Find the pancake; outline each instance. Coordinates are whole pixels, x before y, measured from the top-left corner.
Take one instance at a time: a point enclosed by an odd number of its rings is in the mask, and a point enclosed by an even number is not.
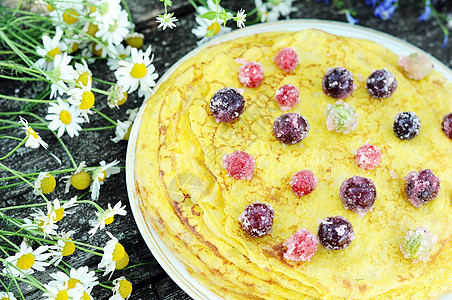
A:
[[[209,289],[226,299],[428,299],[438,297],[452,290],[452,141],[441,130],[442,118],[452,110],[452,85],[441,73],[434,71],[421,80],[409,79],[398,65],[398,55],[371,41],[332,35],[318,30],[304,30],[297,32],[269,32],[237,39],[212,46],[186,61],[160,86],[146,103],[139,131],[135,155],[135,179],[141,210],[165,243],[186,266],[190,273]],[[346,249],[332,250],[320,245],[310,261],[292,261],[283,257],[288,248],[282,244],[302,227],[317,235],[320,220],[331,216],[343,216],[353,225],[354,239]],[[359,125],[348,134],[327,130],[325,111],[337,101],[323,92],[322,82],[326,69],[342,66],[354,74],[355,89],[344,101],[356,109]],[[296,86],[300,93],[300,103],[289,110],[302,115],[309,122],[310,132],[301,142],[291,145],[281,143],[272,132],[274,120],[284,113],[275,99],[275,92],[286,83]],[[354,176],[370,178],[376,186],[377,196],[371,210],[362,216],[343,207],[339,194],[342,182]],[[405,193],[405,178],[411,172],[430,168],[441,181],[438,196],[420,207],[412,206]],[[246,101],[243,113],[233,122],[217,122],[209,108],[209,103],[215,92],[229,86],[240,91]],[[256,202],[269,203],[275,211],[271,232],[255,238],[243,230],[239,218],[246,206]],[[415,262],[405,258],[400,248],[407,232],[423,226],[438,237],[427,262]],[[366,87],[366,78],[377,69],[386,69],[396,76],[398,87],[390,98],[378,99],[370,97]],[[245,151],[255,158],[255,169],[250,180],[232,178],[222,166],[224,157],[236,151]],[[411,140],[401,140],[393,132],[394,117],[401,111],[415,111],[423,123],[419,134]],[[381,149],[381,164],[370,170],[360,168],[355,161],[353,153],[367,141]],[[312,170],[318,180],[315,190],[301,198],[293,192],[289,183],[294,173],[306,169]],[[239,74],[242,61],[256,61],[261,63],[265,73],[261,86],[249,88],[240,83]],[[294,48],[300,59],[294,71],[282,71],[272,59],[284,47]]]

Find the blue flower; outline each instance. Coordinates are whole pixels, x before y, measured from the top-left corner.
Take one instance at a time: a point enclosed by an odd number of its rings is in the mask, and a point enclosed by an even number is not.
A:
[[[375,7],[379,0],[365,0],[365,4],[369,6]]]
[[[423,13],[419,16],[418,21],[425,21],[429,19],[431,15],[432,11],[431,6],[431,2],[430,0],[426,0],[425,5],[425,9],[424,13]]]
[[[317,2],[326,2],[324,3],[329,4],[329,0],[317,0]]]
[[[442,43],[441,47],[444,48],[447,46],[448,42],[449,35],[447,34],[445,34],[443,39],[443,43]]]
[[[387,20],[391,19],[397,7],[398,1],[399,0],[384,0],[375,8],[374,13],[374,15],[379,18],[383,20]]]
[[[349,10],[346,10],[345,12],[346,18],[348,23],[353,25],[354,24],[358,23],[359,21],[359,19],[353,18]]]

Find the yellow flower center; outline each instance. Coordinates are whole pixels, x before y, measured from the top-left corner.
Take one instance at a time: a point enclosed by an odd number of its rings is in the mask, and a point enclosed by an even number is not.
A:
[[[218,34],[221,28],[221,25],[219,23],[215,22],[210,25],[209,25],[207,29],[210,31],[213,31],[213,35],[214,35]]]
[[[85,292],[83,292],[83,296],[82,296],[81,300],[89,300],[92,298]]]
[[[91,23],[90,22],[87,32],[87,34],[93,37],[95,36],[96,32],[100,31],[99,30],[98,25]]]
[[[71,123],[72,119],[72,118],[71,114],[67,111],[66,110],[62,110],[59,115],[60,120],[65,124],[67,125]]]
[[[132,291],[132,285],[128,280],[122,279],[119,283],[119,293],[121,296],[121,297],[125,299],[125,298],[129,297]]]
[[[135,63],[130,72],[130,75],[134,78],[143,78],[146,74],[147,73],[147,69],[144,63],[138,64],[139,63]]]
[[[78,50],[79,46],[79,43],[75,42],[73,42],[68,45],[67,53],[70,54]]]
[[[79,75],[79,76],[77,80],[77,82],[81,82],[84,86],[87,86],[90,79],[91,82],[92,80],[92,76],[88,73],[90,72],[86,71]]]
[[[120,243],[116,243],[115,248],[112,254],[112,257],[113,261],[117,262],[123,258],[125,253],[126,253],[124,248]]]
[[[65,10],[65,12],[63,15],[63,21],[68,24],[74,24],[78,19],[78,15],[79,15],[74,9],[70,8],[70,9]]]
[[[47,55],[53,59],[51,60],[48,58],[45,59],[50,62],[51,61],[55,58],[56,55],[60,55],[61,53],[60,49],[57,47],[47,52]]]
[[[90,108],[94,105],[95,99],[95,98],[94,94],[90,91],[86,91],[82,93],[82,98],[80,106],[79,106],[81,110],[86,110]]]
[[[39,139],[39,137],[35,131],[30,127],[28,127],[27,132],[31,135],[36,139]]]
[[[68,300],[69,298],[67,290],[61,290],[61,292],[60,290],[55,298],[55,300]]]
[[[130,37],[126,39],[126,40],[127,45],[131,45],[130,46],[138,49],[142,47],[143,43],[143,38],[137,36],[135,37]]]
[[[91,177],[88,172],[84,171],[81,172],[73,175],[70,178],[72,186],[78,190],[83,190],[89,187],[91,183],[92,180]]]
[[[125,251],[123,258],[120,260],[116,262],[115,268],[116,270],[120,270],[124,268],[128,265],[129,261],[129,257],[127,253]]]
[[[1,300],[10,300],[9,296],[7,299],[7,297],[3,297],[1,298],[0,299]]]
[[[22,270],[27,270],[31,268],[34,264],[35,262],[35,258],[33,254],[32,253],[28,253],[23,255],[17,260],[17,267]]]
[[[114,216],[113,216],[106,218],[104,221],[106,225],[107,225],[111,224],[114,220]]]
[[[109,28],[109,32],[113,32],[111,33],[115,32],[118,27],[117,22],[116,20],[115,20],[113,25],[110,25]]]
[[[75,244],[73,243],[71,238],[68,238],[66,239],[71,241],[66,241],[64,246],[62,250],[62,256],[68,256],[74,253],[75,249]]]
[[[62,220],[62,219],[64,216],[64,209],[65,208],[61,207],[55,210],[55,217],[53,219],[54,222],[58,222],[58,221]]]
[[[41,184],[41,188],[40,188],[43,194],[47,194],[53,192],[56,186],[56,181],[54,177],[50,174],[48,174],[42,179]]]
[[[106,172],[105,170],[101,172],[99,172],[103,174],[103,177],[100,177],[99,174],[97,175],[98,179],[99,182],[103,182],[106,178],[107,174],[106,176]]]
[[[92,50],[93,55],[100,57],[102,56],[103,48],[101,47],[97,48],[96,45],[93,45]]]
[[[49,4],[47,4],[47,9],[49,12],[53,12],[55,10],[54,7]]]
[[[128,97],[128,96],[127,92],[123,92],[123,94],[122,92],[123,96],[117,103],[118,107],[119,106],[123,104],[127,101]]]
[[[82,284],[81,283],[78,279],[72,278],[71,278],[67,281],[68,287],[68,289],[72,289],[75,288],[76,284],[78,283]]]
[[[123,59],[127,57],[127,55],[125,54],[120,54],[119,57]]]
[[[128,129],[126,133],[127,134],[125,134],[123,139],[127,141],[129,140],[130,135],[132,128],[132,124],[131,124]]]

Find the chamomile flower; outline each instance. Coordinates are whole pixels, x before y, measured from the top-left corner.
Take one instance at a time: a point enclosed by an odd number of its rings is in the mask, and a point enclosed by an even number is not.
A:
[[[128,263],[129,258],[123,246],[119,243],[118,239],[113,236],[112,234],[107,231],[106,233],[109,235],[110,239],[106,244],[103,249],[104,255],[103,253],[102,259],[98,266],[99,270],[104,270],[103,276],[108,274],[112,275],[115,269],[121,269],[125,267]]]
[[[132,285],[124,276],[120,276],[122,277],[113,280],[113,287],[112,292],[113,290],[113,296],[108,299],[110,300],[116,300],[129,299],[130,296],[132,292]]]
[[[192,33],[202,40],[197,41],[198,45],[205,43],[208,39],[207,35],[209,31],[212,32],[214,36],[224,34],[231,31],[232,29],[228,27],[222,25],[214,20],[208,20],[199,16],[211,11],[217,11],[216,5],[214,4],[212,0],[207,1],[208,8],[201,6],[197,8],[197,15],[194,20],[198,23],[198,27],[192,29]],[[219,4],[218,11],[221,12],[225,10]],[[229,16],[232,18],[232,15]]]
[[[128,20],[128,15],[125,10],[121,10],[119,14],[115,18],[113,23],[111,24],[102,23],[98,25],[99,29],[95,34],[95,36],[101,38],[101,40],[106,42],[112,45],[118,45],[122,42],[129,32],[131,28],[131,24]]]
[[[245,26],[246,19],[246,15],[244,10],[242,8],[239,12],[238,10],[236,17],[234,17],[234,19],[237,23],[237,27],[241,28]]]
[[[126,140],[126,142],[129,138],[132,127],[132,125],[137,115],[137,112],[138,108],[133,110],[129,109],[125,112],[130,115],[129,116],[128,120],[127,120],[123,122],[119,120],[117,120],[117,124],[115,132],[115,137],[110,140],[116,143],[117,143],[122,140]]]
[[[58,239],[57,244],[54,245],[49,247],[49,252],[51,253],[52,257],[49,263],[55,265],[53,266],[57,266],[62,260],[64,256],[65,257],[73,254],[75,250],[75,245],[70,236],[74,233],[76,232],[73,231],[70,231],[66,232],[62,232],[57,235]]]
[[[122,0],[99,0],[94,3],[96,10],[88,15],[94,18],[96,23],[101,24],[109,25],[113,25],[115,20],[120,13],[121,9],[120,2]]]
[[[37,179],[34,183],[34,188],[35,186],[34,193],[36,195],[40,195],[39,191],[43,193],[44,194],[48,194],[55,190],[56,185],[56,181],[55,179],[50,173],[46,172],[40,172]]]
[[[18,300],[15,297],[13,293],[9,292],[0,292],[0,299],[3,300]]]
[[[78,136],[82,128],[79,124],[83,124],[84,120],[80,115],[80,111],[77,107],[66,102],[63,102],[61,98],[57,97],[57,103],[51,103],[46,116],[45,119],[51,121],[48,126],[50,130],[54,131],[58,129],[57,137],[61,137],[64,133],[66,131],[70,137]]]
[[[139,49],[143,45],[144,41],[144,35],[140,33],[134,32],[133,33],[129,33],[125,38],[126,44],[132,47]]]
[[[127,120],[123,122],[119,120],[117,120],[117,125],[115,131],[115,137],[110,139],[115,143],[118,143],[119,141],[124,140],[128,141],[129,139],[130,133],[132,126],[133,123],[132,122]]]
[[[63,32],[60,27],[56,27],[56,33],[52,39],[47,35],[43,35],[42,38],[43,43],[43,47],[37,46],[36,50],[37,54],[43,57],[36,61],[36,65],[40,68],[44,70],[48,71],[52,70],[54,66],[53,62],[56,56],[56,55],[60,55],[63,51],[66,51],[67,47],[64,43],[61,42],[61,38],[63,34]]]
[[[39,134],[35,132],[31,126],[29,126],[27,120],[23,118],[20,115],[20,119],[19,123],[23,125],[26,132],[26,134],[28,138],[25,144],[26,147],[33,148],[38,148],[40,145],[46,149],[47,149],[48,145],[47,143],[43,141]]]
[[[92,200],[97,200],[99,196],[100,187],[103,183],[105,179],[110,177],[110,175],[119,173],[120,172],[120,168],[115,166],[120,162],[117,160],[114,161],[108,164],[107,165],[105,161],[100,161],[100,167],[96,168],[93,172],[92,177],[92,182],[90,187]]]
[[[64,53],[55,56],[53,69],[45,76],[52,82],[51,87],[51,91],[50,98],[53,98],[58,95],[62,95],[68,91],[68,87],[66,83],[68,81],[75,81],[76,74],[72,66],[70,64],[71,58],[66,52],[62,52]]]
[[[293,0],[276,0],[263,3],[262,0],[255,0],[255,5],[261,18],[261,22],[273,22],[278,20],[280,16],[288,18],[290,13],[298,9],[292,6]]]
[[[116,84],[112,86],[111,86],[108,91],[107,103],[110,108],[119,108],[118,106],[122,105],[123,104],[127,101],[128,96],[127,92],[122,92],[122,87],[117,84]]]
[[[81,114],[85,119],[89,124],[89,119],[88,114],[93,114],[93,111],[89,110],[94,106],[95,98],[94,94],[91,90],[92,86],[91,82],[91,78],[88,78],[87,85],[83,85],[80,81],[80,87],[75,87],[69,90],[68,93],[69,97],[67,101],[71,104],[77,106]]]
[[[28,219],[24,219],[24,223],[21,228],[33,229],[33,224],[36,224],[38,230],[45,234],[43,235],[50,237],[57,234],[58,225],[54,221],[56,214],[53,210],[49,215],[45,213],[40,209],[34,208],[32,213],[30,215],[33,219],[33,223]]]
[[[67,179],[65,189],[65,193],[69,192],[69,188],[71,185],[78,190],[84,190],[90,186],[92,181],[91,176],[88,172],[83,170],[83,169],[86,165],[84,161],[82,161],[76,170],[72,175],[66,176],[63,178]]]
[[[3,273],[9,273],[14,276],[24,278],[26,274],[30,275],[37,271],[45,271],[45,267],[49,266],[49,263],[45,261],[52,255],[50,253],[46,253],[48,250],[48,246],[40,246],[34,250],[30,247],[23,241],[20,246],[20,250],[12,256],[6,257],[3,263],[4,266]]]
[[[77,74],[77,76],[75,80],[78,84],[82,85],[87,86],[89,82],[92,82],[92,73],[84,59],[81,60],[82,63],[75,63],[75,71]]]
[[[65,214],[71,214],[75,212],[71,211],[67,211],[68,209],[76,206],[77,197],[75,196],[66,202],[61,205],[59,200],[56,197],[53,202],[53,207],[50,202],[47,202],[47,208],[48,214],[49,216],[53,215],[53,221],[56,222],[61,221]]]
[[[164,31],[168,26],[171,30],[172,29],[177,26],[175,25],[177,24],[173,23],[179,20],[175,17],[173,17],[174,13],[166,13],[162,15],[158,15],[158,17],[156,17],[157,23],[160,23],[158,27],[158,28],[162,28]]]
[[[119,44],[110,49],[113,51],[115,57],[108,59],[107,62],[108,67],[113,71],[117,70],[120,66],[119,67],[118,61],[124,60],[127,61],[131,61],[131,60],[130,56],[132,47],[128,45],[126,47],[122,44]]]
[[[96,212],[97,217],[97,221],[94,226],[88,233],[92,235],[93,235],[98,231],[96,230],[101,230],[107,225],[111,224],[114,220],[114,216],[117,215],[126,215],[127,213],[125,209],[125,206],[121,206],[121,201],[120,201],[112,208],[110,203],[108,203],[108,209],[104,211],[100,212]]]
[[[75,288],[69,289],[63,284],[52,282],[47,284],[46,285],[45,283],[44,288],[47,292],[43,293],[44,300],[70,299],[83,299],[83,295],[84,289],[82,284],[76,284]]]
[[[117,63],[121,66],[115,72],[118,85],[122,86],[124,92],[131,93],[138,89],[139,98],[143,96],[147,97],[152,94],[152,89],[155,85],[155,80],[158,76],[155,72],[154,74],[155,68],[152,62],[154,57],[151,53],[152,49],[150,45],[145,52],[133,48],[131,51],[131,58],[132,62],[122,61]]]
[[[69,275],[60,271],[49,275],[54,279],[48,285],[62,285],[66,287],[68,291],[75,288],[80,283],[83,287],[84,292],[90,293],[93,287],[98,284],[97,277],[94,271],[89,271],[89,268],[86,266],[82,266],[77,269],[73,268],[70,271]]]

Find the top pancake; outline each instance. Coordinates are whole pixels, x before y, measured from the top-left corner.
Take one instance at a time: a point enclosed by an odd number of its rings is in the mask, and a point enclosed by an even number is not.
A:
[[[278,32],[258,34],[212,46],[184,62],[155,92],[147,102],[139,132],[136,151],[135,175],[143,213],[150,219],[164,241],[205,285],[226,298],[237,298],[296,299],[305,297],[338,299],[388,297],[404,299],[411,293],[413,298],[433,298],[451,289],[452,179],[452,142],[441,131],[441,119],[452,110],[452,84],[435,71],[419,82],[406,78],[397,65],[398,57],[387,49],[369,41],[335,36],[315,29],[289,33]],[[354,227],[355,239],[347,249],[335,251],[325,249],[321,245],[311,261],[297,263],[285,260],[283,242],[303,226],[316,235],[319,219],[339,215],[346,217]],[[345,101],[354,107],[358,113],[359,127],[348,135],[327,131],[324,113],[328,105],[336,102],[322,92],[322,78],[327,68],[343,66],[354,74],[356,89]],[[305,116],[311,128],[308,137],[298,144],[288,146],[279,142],[272,133],[273,120],[283,114],[274,98],[275,91],[289,82],[299,88],[301,103],[291,110]],[[377,188],[377,198],[372,210],[360,218],[355,213],[344,209],[339,198],[339,188],[344,180],[355,175],[363,176],[373,180]],[[437,198],[419,208],[412,206],[404,195],[405,177],[409,172],[428,168],[441,178],[441,189]],[[209,101],[215,91],[225,87],[241,88],[246,101],[244,113],[234,123],[217,123],[209,111]],[[254,202],[270,203],[276,211],[271,234],[255,239],[243,232],[237,219],[245,206]],[[407,231],[423,225],[439,237],[428,263],[413,263],[402,256],[399,246]],[[236,150],[245,151],[256,158],[256,168],[252,180],[238,180],[231,178],[221,166],[222,157]],[[388,99],[373,99],[368,95],[365,80],[373,70],[385,68],[393,73],[398,81],[397,91]],[[395,115],[402,111],[415,111],[422,121],[422,128],[418,137],[408,141],[398,139],[391,130]],[[236,59],[259,61],[265,72],[263,83],[257,88],[244,88],[238,78],[239,64]],[[374,170],[363,170],[355,164],[353,152],[368,140],[382,151],[382,163]],[[319,180],[317,188],[310,194],[300,198],[292,192],[289,183],[292,174],[304,169],[311,169]],[[279,69],[271,59],[284,47],[293,47],[301,60],[295,71],[287,73]]]

